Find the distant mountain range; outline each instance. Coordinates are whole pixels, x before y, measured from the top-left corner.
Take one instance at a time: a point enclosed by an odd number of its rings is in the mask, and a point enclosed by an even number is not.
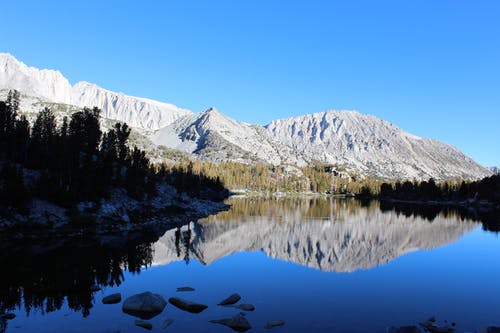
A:
[[[317,162],[343,166],[357,173],[383,178],[422,179],[433,177],[438,180],[449,178],[480,178],[493,174],[490,170],[483,167],[454,147],[436,140],[421,138],[404,131],[393,124],[370,115],[365,115],[355,111],[328,111],[291,118],[276,120],[265,126],[247,124],[230,118],[213,108],[197,114],[170,104],[110,91],[86,82],[80,82],[72,86],[60,72],[51,70],[40,70],[26,65],[9,54],[0,53],[0,90],[17,89],[32,102],[21,104],[28,111],[35,112],[44,106],[63,105],[68,110],[86,106],[102,108],[104,118],[126,122],[144,136],[143,141],[151,141],[154,145],[182,151],[198,159],[216,161],[232,160],[246,163],[257,162],[266,162],[274,165],[287,164],[302,166]]]

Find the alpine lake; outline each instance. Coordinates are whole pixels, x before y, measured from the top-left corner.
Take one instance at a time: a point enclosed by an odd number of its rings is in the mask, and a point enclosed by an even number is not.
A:
[[[479,216],[432,206],[397,206],[383,202],[325,197],[290,198],[233,197],[227,200],[230,210],[166,231],[161,236],[146,233],[130,239],[112,236],[81,241],[53,240],[5,243],[1,244],[0,313],[4,313],[0,325],[0,332],[44,333],[55,332],[145,332],[149,330],[136,325],[136,317],[121,310],[126,298],[148,291],[166,299],[176,297],[207,305],[199,314],[183,311],[169,302],[160,313],[147,320],[154,332],[232,332],[232,328],[209,321],[225,318],[243,317],[251,327],[247,332],[387,332],[389,327],[417,325],[430,319],[438,325],[460,332],[474,332],[488,326],[500,326],[500,240],[497,232]],[[223,306],[217,304],[235,292],[242,297],[235,305]],[[102,304],[103,297],[120,292],[122,299],[114,304]],[[240,304],[251,304],[255,310],[247,311]]]

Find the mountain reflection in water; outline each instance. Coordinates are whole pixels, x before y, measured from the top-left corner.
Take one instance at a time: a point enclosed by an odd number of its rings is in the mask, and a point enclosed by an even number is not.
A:
[[[169,230],[160,238],[156,235],[142,235],[133,240],[116,237],[96,237],[83,240],[33,239],[28,242],[0,242],[0,264],[3,268],[0,289],[0,314],[18,309],[29,315],[34,309],[43,314],[60,310],[66,305],[72,311],[88,316],[96,301],[95,287],[119,286],[124,281],[127,271],[137,274],[145,267],[192,259],[208,265],[219,259],[240,251],[263,251],[267,256],[325,271],[348,272],[369,268],[386,263],[406,253],[419,249],[429,249],[449,244],[480,225],[454,210],[425,209],[420,211],[383,206],[378,202],[325,198],[232,198],[227,202],[232,205],[230,210],[182,227]]]
[[[242,251],[263,251],[267,256],[326,271],[349,272],[359,269],[367,269],[387,262],[416,249],[431,249],[451,243],[479,225],[468,220],[461,219],[459,215],[449,210],[443,213],[434,210],[425,212],[421,216],[414,214],[401,214],[393,210],[382,211],[377,201],[371,201],[367,205],[355,200],[338,200],[327,198],[315,198],[309,199],[295,198],[234,198],[229,201],[231,209],[175,230],[168,231],[154,245],[153,265],[161,265],[182,259],[188,262],[191,257],[207,265],[228,255]]]

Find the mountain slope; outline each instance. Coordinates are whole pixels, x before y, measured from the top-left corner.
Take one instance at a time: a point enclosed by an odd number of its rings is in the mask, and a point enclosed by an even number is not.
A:
[[[194,154],[203,159],[218,161],[230,159],[243,162],[262,161],[273,164],[289,163],[301,165],[305,165],[305,161],[296,155],[294,151],[269,137],[268,133],[262,126],[246,124],[227,117],[215,109],[211,108],[199,114],[187,116],[180,118],[168,126],[156,132],[152,137],[153,142],[160,145]]]
[[[234,120],[213,109],[197,114],[174,105],[143,98],[134,97],[110,91],[86,82],[80,82],[72,86],[60,72],[51,70],[40,70],[26,65],[8,54],[0,53],[0,95],[5,94],[8,89],[17,89],[24,95],[20,105],[24,112],[37,112],[45,106],[60,110],[64,113],[74,112],[79,107],[98,107],[102,109],[104,118],[125,122],[139,133],[148,136],[141,139],[145,146],[150,146],[149,139],[158,146],[180,150],[200,159],[219,161],[231,160],[248,163],[259,161],[276,165],[281,164],[306,165],[314,161],[345,166],[359,174],[387,178],[422,179],[432,177],[438,180],[457,177],[474,179],[492,175],[491,171],[481,166],[454,147],[435,140],[419,138],[383,120],[353,111],[329,111],[273,121],[267,126],[252,125]],[[154,154],[160,161],[162,148],[152,147],[158,152]]]
[[[127,122],[130,126],[150,130],[155,130],[169,124],[179,117],[193,113],[188,110],[182,109],[174,105],[143,98],[134,97],[110,91],[86,82],[80,82],[72,86],[69,82],[59,71],[49,70],[40,70],[33,67],[29,67],[9,54],[0,53],[0,89],[15,89],[26,95],[42,98],[57,103],[61,103],[83,107],[99,107],[103,112],[103,117],[120,121]]]
[[[421,138],[411,134],[388,122],[371,115],[364,115],[355,111],[326,111],[297,117],[277,120],[270,123],[266,128],[274,140],[286,144],[306,158],[313,159],[321,162],[348,166],[361,173],[373,176],[392,178],[420,179],[432,177],[439,179],[456,177],[473,178],[488,176],[490,172],[462,153],[456,148],[436,140]]]

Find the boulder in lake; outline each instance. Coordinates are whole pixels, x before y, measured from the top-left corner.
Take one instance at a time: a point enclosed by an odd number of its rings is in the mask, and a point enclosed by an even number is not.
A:
[[[197,303],[183,299],[175,297],[171,297],[168,301],[173,305],[182,310],[193,313],[197,313],[201,312],[207,308],[208,306],[203,304]]]
[[[194,288],[187,286],[181,286],[183,287],[178,287],[176,291],[179,292],[190,292],[195,290]]]
[[[234,316],[235,317],[215,320],[211,320],[208,322],[224,325],[229,327],[235,331],[240,332],[244,332],[252,328],[252,327],[246,318],[243,314],[238,314]]]
[[[239,305],[234,305],[234,307],[245,311],[254,311],[255,309],[255,307],[251,304],[237,304]]]
[[[135,325],[141,327],[145,329],[150,330],[153,328],[153,325],[149,322],[141,320],[135,320]]]
[[[102,303],[105,304],[115,304],[121,302],[121,294],[119,293],[116,293],[106,296],[102,299]]]
[[[232,294],[228,297],[217,304],[219,305],[231,305],[237,303],[241,298],[241,296],[239,294],[235,293],[233,294]]]
[[[128,314],[138,317],[142,319],[150,319],[157,315],[161,313],[165,307],[167,303],[164,298],[160,295],[149,292],[145,292],[143,293],[134,295],[130,297],[125,300],[122,306],[122,311]]]
[[[282,326],[286,323],[282,320],[271,320],[273,321],[268,321],[264,327],[264,328],[269,329],[279,326]]]

